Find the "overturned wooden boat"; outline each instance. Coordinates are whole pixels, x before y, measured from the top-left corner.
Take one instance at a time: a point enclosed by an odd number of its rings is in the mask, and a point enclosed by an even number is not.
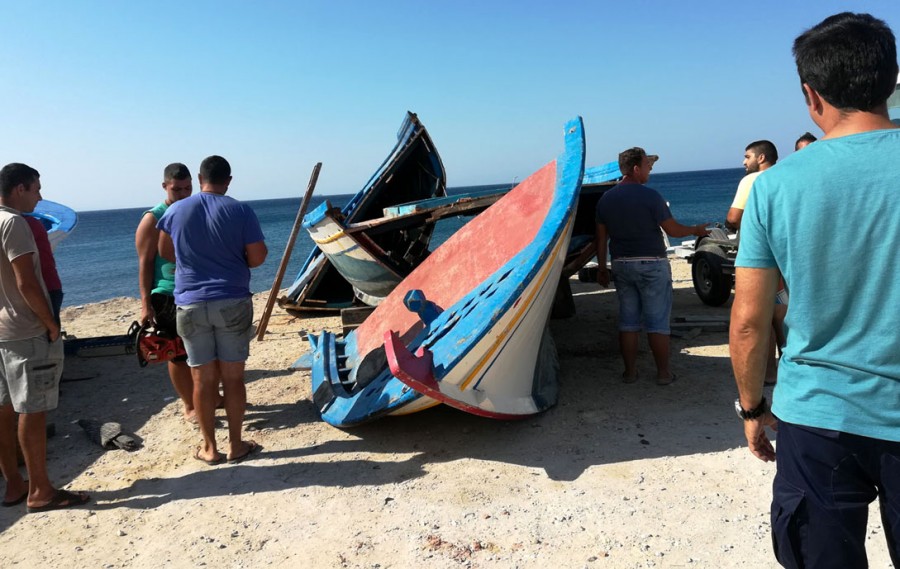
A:
[[[279,299],[279,305],[288,310],[305,311],[333,311],[352,306],[354,297],[353,282],[346,279],[329,259],[322,247],[332,250],[344,243],[342,230],[334,225],[350,226],[383,216],[385,208],[429,198],[446,197],[446,175],[442,161],[427,131],[415,114],[408,112],[397,135],[397,142],[390,154],[360,191],[342,209],[335,208],[327,201],[306,216],[304,223],[308,228],[320,223],[334,229],[334,233],[319,239],[285,296]],[[416,226],[384,226],[383,231],[366,233],[357,239],[365,242],[372,250],[384,253],[384,266],[391,271],[402,271],[417,264],[428,252],[428,245],[434,228],[434,224],[420,224]],[[344,256],[348,259],[344,264],[349,271],[357,270],[358,264],[353,264],[353,258]],[[376,285],[380,284],[380,277],[373,277]],[[381,288],[376,286],[373,293],[377,295]],[[370,278],[364,274],[357,282]]]
[[[344,223],[340,211],[325,202],[304,218],[303,226],[331,264],[352,287],[354,296],[366,305],[376,306],[417,266],[430,254],[429,241],[436,223],[442,219],[453,216],[474,216],[501,198],[509,189],[467,193],[421,200],[384,209],[382,217],[355,223]]]
[[[558,393],[556,352],[547,329],[547,320],[566,255],[584,168],[584,134],[580,117],[566,125],[566,148],[561,156],[528,178],[444,242],[387,296],[361,325],[341,341],[327,331],[310,338],[313,400],[324,421],[337,426],[354,426],[384,415],[409,413],[443,402],[477,414],[499,418],[523,417],[554,406]]]

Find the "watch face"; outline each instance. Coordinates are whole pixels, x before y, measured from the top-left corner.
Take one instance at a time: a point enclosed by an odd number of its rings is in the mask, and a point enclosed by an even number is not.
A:
[[[743,419],[744,417],[744,412],[739,399],[736,399],[734,403],[735,411],[738,416],[739,417]]]

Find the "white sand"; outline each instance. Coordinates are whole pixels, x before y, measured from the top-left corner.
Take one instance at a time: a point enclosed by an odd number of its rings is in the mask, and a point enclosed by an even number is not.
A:
[[[135,356],[67,360],[64,379],[92,378],[63,383],[60,407],[52,416],[58,432],[48,445],[51,477],[67,488],[92,492],[89,508],[26,515],[24,506],[0,509],[0,567],[507,567],[773,567],[768,514],[774,465],[760,462],[745,449],[741,425],[732,408],[735,395],[724,330],[706,330],[673,340],[673,362],[679,381],[668,387],[655,386],[650,352],[642,345],[640,382],[623,385],[616,340],[614,292],[575,282],[577,317],[552,323],[562,363],[560,404],[543,415],[517,422],[496,422],[442,407],[345,431],[320,423],[311,404],[308,373],[285,370],[306,349],[302,330],[339,329],[338,318],[299,320],[276,308],[264,343],[253,342],[248,368],[248,431],[265,449],[259,458],[242,464],[210,467],[191,458],[200,434],[184,422],[163,366],[138,367]],[[124,333],[139,311],[138,300],[123,298],[63,311],[64,328],[80,338]],[[90,443],[74,421],[79,418],[115,420],[144,439],[138,452],[104,451]],[[727,318],[730,307],[707,308],[694,296],[687,263],[675,259],[675,317]],[[877,508],[873,507],[869,525],[869,552],[871,567],[890,567]],[[259,316],[267,295],[259,295],[255,302]]]

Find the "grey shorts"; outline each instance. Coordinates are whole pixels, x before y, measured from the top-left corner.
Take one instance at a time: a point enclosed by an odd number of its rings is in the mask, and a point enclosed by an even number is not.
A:
[[[0,342],[0,405],[12,405],[16,413],[38,413],[56,409],[58,402],[59,384],[63,369],[64,357],[63,342],[60,338],[51,344],[45,334],[31,339]]]
[[[177,331],[184,343],[188,358],[188,366],[196,367],[210,363],[215,360],[226,362],[245,362],[249,355],[249,344],[254,332],[252,298],[228,299],[204,302],[177,307],[176,316]]]

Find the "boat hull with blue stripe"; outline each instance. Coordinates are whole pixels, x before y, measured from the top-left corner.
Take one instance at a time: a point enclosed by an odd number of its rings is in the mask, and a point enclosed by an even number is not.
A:
[[[343,226],[381,217],[385,208],[419,200],[446,196],[446,173],[442,162],[427,131],[414,113],[407,113],[397,136],[397,142],[389,155],[359,192],[341,209],[334,208],[328,203],[323,204],[329,215]],[[318,244],[311,252],[294,282],[279,302],[284,309],[299,311],[334,311],[351,306],[354,301],[353,285],[343,277]],[[388,230],[369,237],[380,250],[392,252],[398,264],[416,266],[420,256],[427,253],[427,247],[434,225],[425,225],[411,229]],[[311,228],[314,219],[326,219],[320,208],[307,215],[303,225]]]
[[[547,321],[569,241],[584,168],[584,130],[579,118],[566,125],[566,152],[520,184],[450,237],[397,286],[359,327],[342,340],[327,332],[310,336],[313,400],[324,421],[343,428],[363,423],[385,415],[409,413],[443,402],[478,414],[499,418],[527,416],[544,410],[556,403],[558,366],[552,342],[547,331]],[[443,380],[465,373],[466,367],[484,372],[459,389],[479,391],[492,390],[490,397],[469,401],[451,389],[441,390]],[[428,377],[416,369],[430,357],[434,364],[427,366],[438,387],[427,393]]]

